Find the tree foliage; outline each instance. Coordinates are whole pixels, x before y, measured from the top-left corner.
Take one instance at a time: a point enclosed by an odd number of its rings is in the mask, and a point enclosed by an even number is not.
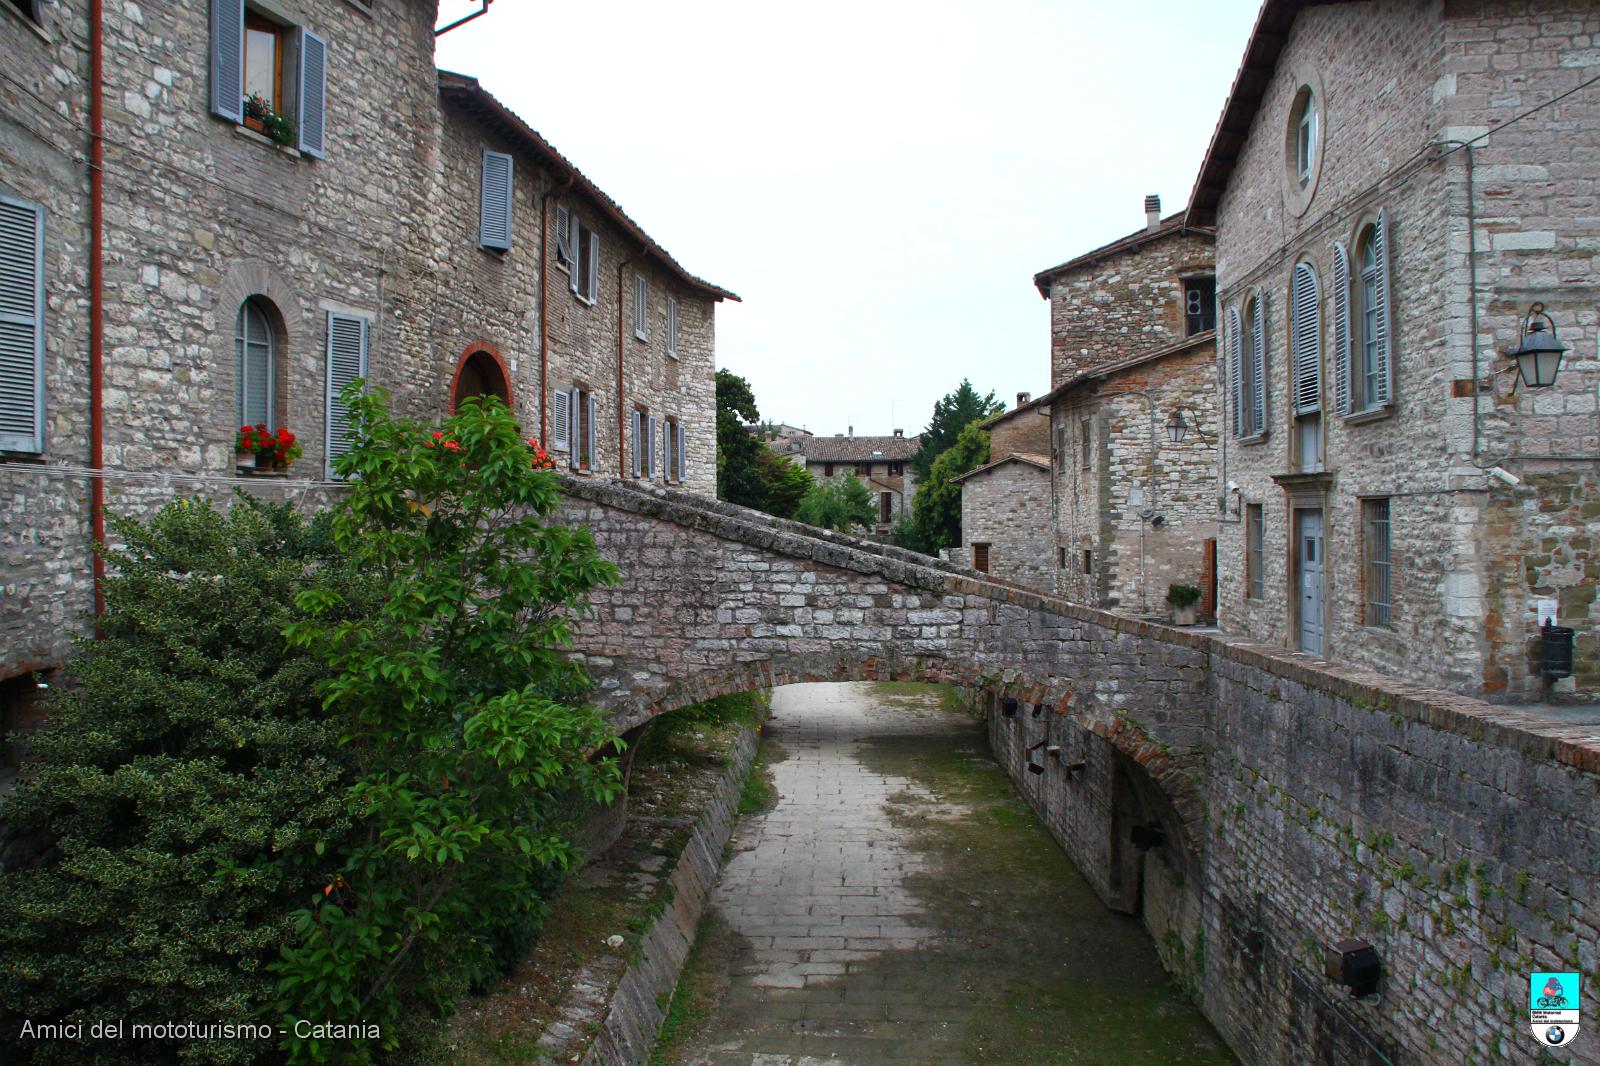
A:
[[[983,420],[1004,410],[1004,404],[996,399],[993,391],[980,398],[968,380],[964,379],[957,388],[936,402],[930,423],[923,431],[918,451],[913,455],[911,462],[919,484],[929,480],[935,460],[956,443],[961,433],[971,422]]]
[[[927,480],[919,483],[913,502],[913,514],[908,537],[902,528],[896,542],[925,554],[936,555],[941,549],[959,545],[961,541],[961,485],[953,483],[953,479],[989,461],[989,434],[976,419],[961,430],[953,446],[945,450],[934,462]]]
[[[251,1022],[274,993],[268,966],[293,932],[292,908],[328,880],[334,856],[355,843],[355,824],[343,796],[354,780],[354,762],[311,689],[327,672],[322,663],[283,642],[282,629],[303,617],[295,601],[313,567],[331,591],[345,580],[323,522],[308,524],[286,507],[262,505],[242,495],[226,513],[203,501],[178,501],[157,512],[147,525],[113,516],[111,526],[126,548],[109,552],[100,639],[82,639],[50,706],[47,724],[33,739],[29,772],[5,807],[6,822],[47,849],[38,868],[13,870],[0,879],[0,1059],[19,1062],[104,1061],[238,1063],[271,1053],[271,1044],[234,1040],[181,1042],[35,1041],[16,1046],[20,1024],[111,1019],[153,1023],[166,1021]]]
[[[850,532],[859,526],[871,527],[876,517],[870,492],[855,475],[849,474],[830,480],[815,481],[802,499],[795,515],[798,519],[809,524],[842,532]]]
[[[560,502],[557,481],[539,462],[498,398],[469,399],[438,429],[391,416],[383,392],[352,393],[349,402],[359,444],[335,463],[351,490],[333,514],[333,539],[363,586],[353,594],[320,582],[296,597],[304,617],[287,627],[290,644],[315,654],[330,671],[317,690],[339,721],[357,774],[347,799],[365,829],[359,842],[339,856],[335,871],[294,915],[296,938],[277,965],[281,1011],[299,1018],[351,1017],[381,1023],[387,1045],[420,1007],[443,1013],[464,984],[495,972],[494,945],[537,922],[552,876],[574,860],[568,824],[576,800],[607,803],[621,787],[615,760],[588,757],[616,740],[597,711],[580,702],[588,680],[563,651],[593,589],[617,582],[617,570],[598,556],[588,529],[543,523]],[[291,1040],[288,1049],[296,1059],[362,1059],[374,1048]]]
[[[753,392],[745,378],[720,369],[716,374],[718,463],[718,498],[785,518],[792,518],[813,480],[802,466],[772,452],[760,435],[748,428],[758,424],[759,415]]]

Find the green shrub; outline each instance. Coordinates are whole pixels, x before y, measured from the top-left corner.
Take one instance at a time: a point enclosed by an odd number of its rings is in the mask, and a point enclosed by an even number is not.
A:
[[[581,702],[590,682],[563,650],[593,588],[616,582],[617,570],[599,557],[587,528],[543,524],[560,502],[558,481],[538,463],[502,402],[472,399],[438,428],[392,417],[382,390],[363,395],[348,393],[358,443],[336,463],[351,489],[333,515],[334,542],[365,584],[354,599],[375,609],[350,611],[350,590],[320,583],[298,597],[310,617],[289,627],[291,644],[313,651],[331,669],[318,691],[345,728],[344,741],[359,770],[349,798],[368,835],[340,857],[338,877],[295,913],[296,938],[277,965],[283,1019],[363,1020],[381,1025],[383,1046],[397,1046],[407,1026],[426,1013],[443,1014],[469,985],[482,985],[538,924],[553,879],[575,859],[571,820],[581,804],[609,802],[621,788],[615,758],[589,758],[616,739],[598,712]],[[294,1060],[364,1061],[379,1050],[371,1044],[293,1039],[286,1044]]]
[[[330,877],[332,857],[351,845],[351,819],[343,797],[354,771],[312,689],[326,668],[282,641],[310,565],[323,564],[325,585],[338,582],[325,523],[309,526],[285,507],[265,506],[242,496],[225,514],[205,502],[177,502],[160,510],[147,526],[114,517],[111,526],[128,547],[109,554],[101,638],[80,640],[65,683],[57,687],[47,726],[35,737],[27,776],[5,808],[12,830],[52,844],[39,868],[14,870],[0,878],[0,1060],[45,1062],[110,1061],[225,1063],[277,1057],[271,1042],[17,1041],[22,1018],[36,1023],[93,1020],[248,1022],[273,998],[274,982],[266,968],[292,933],[291,909]]]
[[[1202,591],[1197,587],[1181,584],[1170,584],[1166,598],[1167,602],[1173,606],[1181,609],[1197,603],[1202,598]]]

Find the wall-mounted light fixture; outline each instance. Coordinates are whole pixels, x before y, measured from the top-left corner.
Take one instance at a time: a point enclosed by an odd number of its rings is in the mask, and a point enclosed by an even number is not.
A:
[[[1184,413],[1185,408],[1179,405],[1171,414],[1166,424],[1167,437],[1172,444],[1182,444],[1191,428],[1202,441],[1211,441],[1216,439],[1216,435],[1205,430],[1197,415],[1193,424],[1187,420]]]
[[[1555,325],[1541,302],[1534,302],[1522,321],[1517,347],[1505,353],[1515,363],[1519,378],[1526,388],[1542,388],[1551,386],[1555,383],[1566,347],[1559,342]]]

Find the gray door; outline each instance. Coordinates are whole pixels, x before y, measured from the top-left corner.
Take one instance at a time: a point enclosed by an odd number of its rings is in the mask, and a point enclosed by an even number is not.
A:
[[[1297,514],[1297,541],[1299,584],[1299,646],[1302,651],[1317,655],[1323,654],[1324,640],[1323,610],[1324,590],[1324,550],[1323,515],[1321,510],[1299,510]]]

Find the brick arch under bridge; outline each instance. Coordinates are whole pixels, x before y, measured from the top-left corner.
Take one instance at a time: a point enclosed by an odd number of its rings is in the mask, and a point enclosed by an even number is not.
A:
[[[946,563],[683,494],[627,483],[572,478],[558,521],[586,524],[625,580],[594,597],[595,615],[576,626],[576,645],[596,684],[595,699],[623,732],[704,697],[794,681],[918,679],[983,690],[992,750],[1096,891],[1111,905],[1139,913],[1165,963],[1192,987],[1202,1008],[1244,1062],[1488,1061],[1491,1049],[1481,1021],[1484,1001],[1515,1003],[1527,990],[1508,969],[1437,967],[1440,951],[1465,959],[1495,943],[1517,957],[1570,960],[1574,969],[1600,970],[1600,947],[1573,945],[1572,928],[1600,928],[1600,834],[1573,828],[1600,825],[1600,733],[1241,640],[1145,623],[994,583]],[[1411,993],[1355,1003],[1322,974],[1321,948],[1353,936],[1373,943],[1388,986]],[[1024,772],[1025,752],[1043,739],[1062,750],[1038,775]],[[1437,887],[1470,867],[1479,891],[1443,900]]]

